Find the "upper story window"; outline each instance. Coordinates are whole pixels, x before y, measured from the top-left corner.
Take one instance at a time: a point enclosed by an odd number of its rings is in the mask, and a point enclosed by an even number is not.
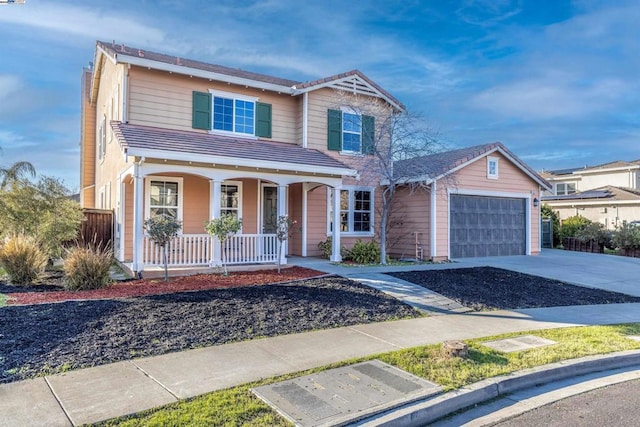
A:
[[[372,154],[375,148],[375,119],[371,116],[359,114],[350,108],[346,107],[340,110],[328,110],[328,149],[346,154]]]
[[[576,188],[576,183],[557,183],[556,186],[556,195],[567,195],[576,193],[577,189]]]
[[[158,215],[165,215],[178,220],[182,220],[182,179],[173,177],[163,177],[153,176],[146,179],[146,192],[147,196],[146,201],[146,217],[149,218]]]
[[[495,157],[487,157],[487,178],[492,179],[498,179],[499,175],[499,158]]]
[[[237,134],[241,136],[251,136],[271,138],[272,118],[272,105],[258,102],[258,98],[249,96],[216,91],[211,90],[207,93],[203,92],[193,92],[193,104],[192,127],[196,129],[202,129],[217,132]]]
[[[97,144],[98,160],[101,161],[104,159],[106,152],[106,127],[107,125],[106,120],[106,116],[103,115],[99,128],[98,127]]]

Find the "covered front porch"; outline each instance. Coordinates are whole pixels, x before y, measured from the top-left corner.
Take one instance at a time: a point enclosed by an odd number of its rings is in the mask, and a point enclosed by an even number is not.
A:
[[[275,171],[244,170],[190,165],[179,165],[139,160],[121,174],[116,211],[116,228],[114,248],[117,259],[134,273],[157,269],[164,266],[161,248],[144,233],[144,220],[153,215],[164,214],[172,216],[182,222],[182,232],[169,244],[167,254],[169,267],[173,269],[203,269],[219,267],[224,263],[230,266],[275,264],[278,260],[277,218],[285,215],[296,222],[296,230],[283,245],[280,257],[280,264],[287,264],[287,255],[317,255],[317,244],[328,237],[328,222],[340,223],[340,192],[343,177]],[[218,239],[206,233],[205,224],[212,218],[218,218],[225,214],[234,215],[242,220],[242,230],[220,245]],[[332,261],[340,261],[340,231],[331,229],[333,248]],[[333,208],[328,210],[329,199],[334,202]]]

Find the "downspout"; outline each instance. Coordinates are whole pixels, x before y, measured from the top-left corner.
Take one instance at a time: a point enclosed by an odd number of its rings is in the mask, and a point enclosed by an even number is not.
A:
[[[436,247],[437,239],[436,233],[437,229],[437,225],[436,214],[437,211],[436,206],[436,201],[437,193],[436,191],[437,187],[435,179],[431,184],[430,220],[430,255],[433,261],[436,259],[437,253]]]
[[[127,104],[128,96],[128,89],[129,71],[131,66],[129,63],[123,75],[122,90],[122,123],[128,123],[128,102]]]
[[[302,148],[308,148],[308,92],[303,93],[303,94],[303,120],[302,127],[303,125],[302,134],[303,132],[302,139]]]

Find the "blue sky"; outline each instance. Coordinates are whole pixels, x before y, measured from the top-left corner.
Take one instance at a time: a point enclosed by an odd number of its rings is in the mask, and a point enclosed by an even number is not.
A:
[[[410,111],[420,114],[451,148],[501,141],[535,169],[552,169],[640,158],[640,2],[580,0],[386,1],[217,0],[213,1],[50,1],[28,0],[25,5],[0,6],[0,165],[29,159],[41,174],[59,176],[76,191],[79,183],[80,70],[92,60],[96,39],[104,40],[302,81],[326,76],[357,68],[405,103]]]

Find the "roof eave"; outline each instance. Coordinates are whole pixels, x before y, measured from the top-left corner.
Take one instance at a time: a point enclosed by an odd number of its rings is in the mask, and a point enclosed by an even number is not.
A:
[[[232,76],[225,74],[193,68],[181,65],[170,64],[145,58],[141,58],[123,54],[115,53],[115,59],[117,62],[179,74],[208,79],[260,89],[289,94],[293,94],[293,89],[288,86],[274,84],[241,77]]]
[[[178,152],[172,151],[126,147],[125,151],[127,155],[131,156],[172,160],[215,164],[229,166],[281,170],[315,175],[316,174],[346,176],[356,176],[358,171],[348,168],[344,168],[291,163],[276,161],[271,161],[222,156]]]

